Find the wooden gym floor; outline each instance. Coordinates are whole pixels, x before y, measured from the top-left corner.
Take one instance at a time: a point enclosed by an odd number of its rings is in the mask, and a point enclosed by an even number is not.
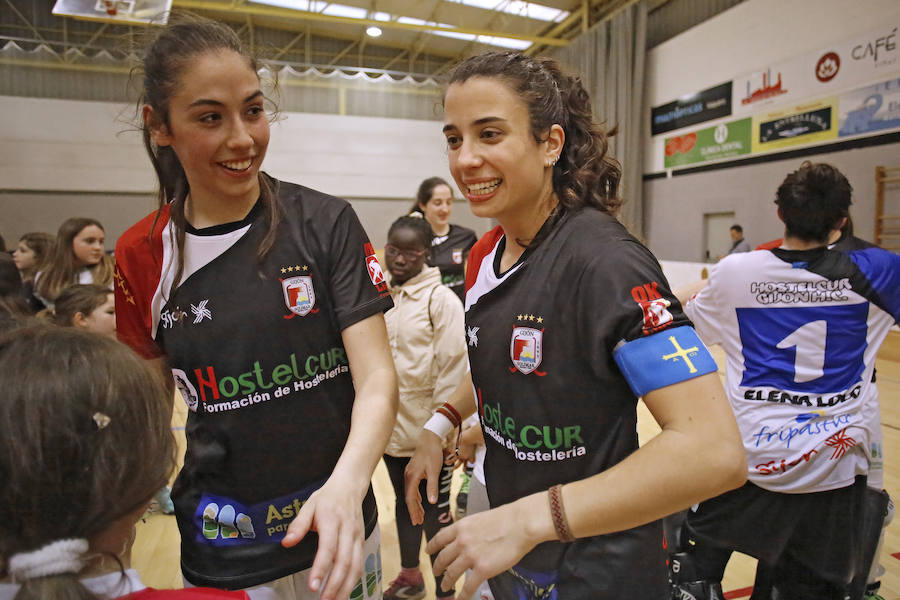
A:
[[[133,551],[132,565],[137,569],[146,585],[158,588],[177,588],[182,586],[179,564],[179,536],[174,517],[155,512],[137,525],[137,535]],[[893,330],[880,351],[877,366],[877,377],[881,403],[885,461],[885,486],[892,497],[900,499],[900,332]],[[399,572],[399,555],[394,517],[394,497],[384,464],[379,465],[372,480],[378,505],[382,539],[382,553],[385,587]],[[888,600],[900,599],[900,518],[895,518],[887,531],[880,561],[887,571],[881,579],[881,595]],[[749,597],[755,570],[755,560],[737,553],[728,565],[723,583],[727,599],[737,599]],[[658,433],[658,428],[646,408],[639,404],[639,432],[643,442]],[[173,418],[173,428],[182,448],[184,443],[183,429],[186,412],[185,404],[178,397]],[[424,552],[420,561],[428,590],[427,599],[434,599],[433,582],[430,578],[430,564]],[[713,352],[720,367],[720,375],[724,378],[724,355],[719,347],[714,347]],[[454,481],[454,498],[459,485],[459,471]]]

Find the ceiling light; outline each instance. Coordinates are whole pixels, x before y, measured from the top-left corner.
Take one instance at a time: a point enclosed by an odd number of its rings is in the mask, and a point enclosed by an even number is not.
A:
[[[366,29],[366,31],[367,35],[371,37],[378,37],[382,35],[382,31],[379,27],[375,26],[371,26]]]

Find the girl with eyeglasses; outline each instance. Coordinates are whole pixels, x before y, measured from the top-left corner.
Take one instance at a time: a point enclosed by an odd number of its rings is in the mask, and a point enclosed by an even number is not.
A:
[[[385,258],[391,281],[391,290],[394,306],[385,316],[392,354],[397,371],[400,396],[397,419],[384,458],[396,496],[396,519],[401,557],[401,572],[384,593],[384,600],[423,599],[426,592],[419,561],[423,530],[429,540],[444,526],[452,522],[450,511],[450,484],[454,464],[444,463],[441,470],[441,491],[438,502],[427,507],[422,524],[413,525],[404,500],[404,472],[422,427],[435,409],[442,405],[466,371],[466,348],[463,334],[463,307],[450,289],[442,285],[439,268],[426,265],[431,248],[432,231],[428,223],[420,218],[404,216],[393,223],[389,230]],[[437,599],[452,598],[452,591],[441,591],[441,577],[436,577]]]

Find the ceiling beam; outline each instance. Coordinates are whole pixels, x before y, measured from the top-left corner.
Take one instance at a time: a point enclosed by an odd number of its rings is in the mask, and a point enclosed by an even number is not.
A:
[[[355,40],[346,46],[342,51],[332,58],[328,65],[329,67],[333,66],[351,50],[359,44],[359,40]]]
[[[556,38],[472,28],[450,27],[440,27],[433,25],[421,25],[391,21],[378,21],[374,19],[345,17],[312,12],[293,10],[273,6],[253,4],[234,5],[223,0],[173,0],[173,6],[184,9],[243,14],[280,19],[288,19],[296,21],[323,21],[363,27],[374,26],[411,31],[430,32],[441,31],[461,34],[511,38],[549,46],[567,46],[569,41]]]
[[[306,32],[301,32],[296,36],[285,46],[280,49],[277,54],[272,57],[273,60],[278,60],[292,48],[300,41],[304,38]]]

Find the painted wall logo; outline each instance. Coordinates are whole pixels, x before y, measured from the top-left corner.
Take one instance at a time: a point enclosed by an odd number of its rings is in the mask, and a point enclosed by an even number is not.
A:
[[[754,74],[746,84],[746,95],[741,101],[742,105],[747,105],[779,96],[788,92],[783,86],[782,77],[782,73],[778,72],[776,80],[772,82],[771,70],[767,69],[766,71]]]
[[[514,368],[510,368],[511,372],[518,371],[526,375],[533,372],[537,375],[543,376],[547,373],[536,370],[542,361],[542,340],[544,331],[529,327],[519,327],[513,327],[510,346],[510,355]]]
[[[890,65],[896,62],[897,58],[897,27],[894,27],[891,31],[885,34],[872,38],[854,46],[851,51],[851,57],[857,61],[867,61],[871,60],[878,67]]]
[[[529,462],[542,462],[561,461],[586,455],[587,451],[581,436],[581,425],[560,426],[556,425],[541,425],[527,424],[522,426],[518,425],[514,417],[505,414],[499,402],[493,405],[483,403],[482,390],[478,389],[478,403],[484,432],[502,447],[513,452],[517,460]]]
[[[824,54],[817,62],[815,68],[815,74],[818,81],[822,83],[826,83],[832,80],[839,72],[841,62],[840,57],[837,53],[832,51]]]
[[[658,282],[654,281],[632,288],[631,292],[633,299],[640,305],[643,315],[643,322],[642,331],[647,335],[664,328],[673,322],[673,317],[668,308],[672,303],[668,300],[663,298],[658,289]]]
[[[314,309],[316,298],[311,276],[295,276],[284,279],[278,279],[281,283],[286,306],[291,311],[291,315],[285,315],[284,318],[289,319],[295,316],[305,316],[311,312],[319,312]]]

